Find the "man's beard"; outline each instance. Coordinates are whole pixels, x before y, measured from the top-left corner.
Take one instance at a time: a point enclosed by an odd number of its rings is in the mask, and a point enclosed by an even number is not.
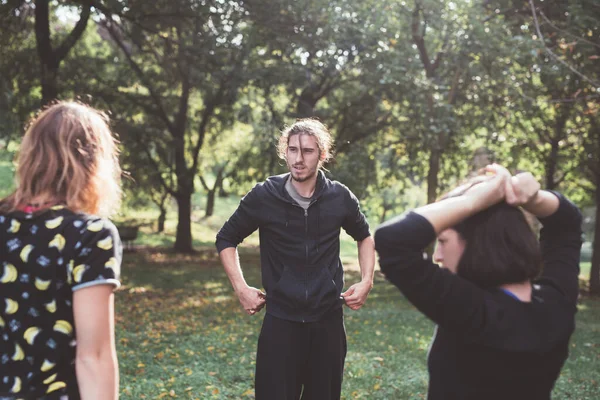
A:
[[[290,174],[293,180],[300,183],[304,182],[308,180],[309,180],[317,175],[317,171],[316,170],[312,173],[310,173],[303,177],[297,176],[294,174],[293,169],[293,165],[291,169],[290,167]]]
[[[291,174],[292,179],[297,182],[301,183],[306,181],[310,179],[311,177],[312,176],[307,176],[302,178],[298,177],[295,177],[294,174]]]

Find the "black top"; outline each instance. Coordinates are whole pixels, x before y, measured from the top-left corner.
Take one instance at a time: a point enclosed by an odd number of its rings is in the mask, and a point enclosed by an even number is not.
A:
[[[550,399],[552,388],[568,355],[568,341],[574,329],[577,298],[582,217],[578,209],[559,194],[560,206],[552,216],[539,220],[543,225],[540,237],[544,267],[542,276],[533,283],[532,303],[522,302],[499,289],[484,290],[470,282],[439,267],[423,256],[424,248],[435,239],[434,229],[427,219],[415,213],[410,213],[382,225],[375,234],[376,248],[379,254],[381,269],[389,280],[398,287],[415,306],[438,325],[429,353],[428,364],[430,377],[428,399],[461,400],[501,399],[522,400]]]
[[[76,214],[60,205],[35,214],[20,212],[0,215],[0,306],[0,397],[17,394],[14,398],[59,399],[66,395],[71,400],[80,399],[75,372],[76,336],[73,313],[73,291],[99,284],[108,284],[117,287],[121,260],[121,245],[117,231],[113,224],[107,220],[83,214]]]
[[[339,235],[341,227],[357,241],[363,240],[370,235],[368,224],[359,207],[359,202],[347,187],[338,182],[327,179],[323,173],[319,172],[313,200],[306,211],[293,200],[285,188],[289,173],[268,178],[264,183],[257,184],[241,201],[239,207],[223,226],[217,235],[216,245],[219,252],[228,247],[235,247],[254,231],[259,228],[262,275],[262,283],[267,294],[266,311],[276,317],[292,321],[307,322],[318,321],[327,314],[343,305],[340,295],[344,285],[342,264],[339,257],[340,249]]]

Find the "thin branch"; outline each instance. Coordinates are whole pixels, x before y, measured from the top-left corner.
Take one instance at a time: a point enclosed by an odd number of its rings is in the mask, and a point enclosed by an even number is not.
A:
[[[419,31],[421,9],[420,4],[414,9],[412,16],[411,31],[412,29],[412,38],[419,52],[421,60],[426,72],[426,76],[430,79],[433,75],[433,72],[431,68],[431,63],[427,51],[423,35]]]
[[[568,176],[578,169],[579,169],[579,165],[575,164],[570,168],[566,170],[564,170],[562,175],[559,179],[555,181],[556,187],[558,187],[565,179]]]
[[[104,25],[111,37],[122,51],[125,55],[130,65],[149,92],[157,108],[159,116],[166,125],[170,133],[173,134],[174,128],[173,124],[164,110],[161,98],[157,93],[150,81],[146,77],[142,69],[135,61],[125,45],[118,36],[111,24],[105,21]]]
[[[82,12],[80,18],[73,29],[65,39],[61,45],[57,48],[55,54],[59,62],[63,60],[66,56],[70,50],[77,42],[81,37],[87,26],[88,21],[91,13],[91,5],[88,3],[82,5]]]
[[[204,189],[208,192],[210,191],[210,189],[205,180],[203,176],[204,175],[199,175],[199,178],[202,185]]]
[[[459,65],[459,67],[456,71],[453,78],[452,83],[452,85],[448,95],[448,104],[453,105],[454,105],[456,98],[456,94],[458,90],[458,88],[460,84],[460,78],[463,73],[463,72]]]
[[[539,12],[547,24],[558,31],[565,33],[566,35],[576,39],[579,41],[581,41],[596,47],[600,49],[600,45],[586,39],[577,35],[571,33],[563,29],[558,28],[557,26],[553,24],[545,14],[540,10]]]
[[[437,54],[433,63],[431,67],[432,71],[434,71],[438,68],[441,63],[443,56],[446,54],[447,48],[449,44],[450,33],[450,29],[449,28],[444,37],[443,45],[442,45],[441,49]]]
[[[565,61],[563,60],[557,55],[549,48],[545,44],[543,36],[541,32],[533,0],[529,0],[530,5],[536,29],[540,41],[542,45],[548,54],[556,60],[565,66],[574,73],[598,89],[600,87],[600,83],[596,82],[582,73]]]
[[[0,15],[0,17],[10,17],[13,15],[10,15],[13,11],[20,8],[25,2],[25,0],[8,0],[3,8],[4,11],[6,11],[5,15]]]
[[[170,187],[168,186],[166,182],[162,176],[159,164],[154,159],[149,151],[147,143],[140,143],[150,162],[156,171],[159,179],[160,184],[164,187],[167,193],[174,196],[176,192]]]
[[[568,103],[572,103],[580,101],[587,101],[587,100],[600,98],[600,94],[596,95],[591,95],[580,97],[573,98],[569,99],[536,99],[525,94],[519,91],[518,94],[524,99],[533,103],[537,103],[539,101],[548,104]]]
[[[176,28],[179,43],[178,48],[178,61],[176,65],[181,78],[182,92],[179,101],[179,106],[174,125],[178,132],[184,135],[186,123],[188,119],[189,99],[191,91],[190,74],[191,63],[187,62],[182,54],[182,39],[178,28]]]
[[[587,184],[580,183],[580,188],[581,188],[586,192],[591,195],[595,195],[596,191],[596,189],[594,186]]]
[[[517,14],[520,8],[521,7],[514,7],[503,10],[499,11],[500,12],[495,12],[491,15],[487,17],[482,20],[483,22],[487,22],[494,18],[498,17],[499,16],[508,14],[508,13],[513,11]]]
[[[193,161],[191,171],[195,172],[197,170],[199,162],[199,158],[198,156],[203,145],[209,121],[215,110],[217,105],[222,100],[220,100],[224,92],[224,87],[226,83],[222,82],[217,93],[205,107],[202,114],[200,125],[198,131],[198,139],[194,148],[192,152],[192,159]]]
[[[91,5],[105,16],[106,20],[98,22],[100,24],[104,24],[108,21],[115,22],[112,17],[116,16],[136,26],[145,32],[149,32],[154,37],[160,38],[163,42],[172,44],[177,46],[178,42],[172,38],[163,36],[161,31],[143,24],[135,18],[125,13],[112,10],[109,8],[101,4],[100,1],[95,0],[91,0]],[[194,49],[186,49],[187,56],[193,57],[202,56]],[[201,22],[200,26],[207,22],[204,17],[190,15],[189,17],[197,21]],[[140,17],[146,16],[144,14]]]

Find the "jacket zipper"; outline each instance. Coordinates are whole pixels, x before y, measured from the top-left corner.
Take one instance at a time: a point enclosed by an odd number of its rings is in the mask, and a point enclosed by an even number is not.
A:
[[[305,242],[306,264],[308,265],[309,256],[308,251],[308,210],[306,209],[304,210],[305,226]]]
[[[302,208],[304,210],[305,228],[305,255],[306,265],[308,265],[309,256],[308,245],[308,209],[309,208],[305,209],[298,204],[297,204],[293,202],[291,204],[294,206]],[[306,283],[307,282],[304,282],[305,290],[305,300],[308,304],[308,289]],[[315,201],[313,201],[309,204],[308,208],[309,207],[316,202]],[[304,317],[302,320],[303,324],[305,322]]]
[[[308,265],[309,258],[308,245],[308,209],[304,209],[305,225],[305,243],[306,261],[306,265]],[[307,304],[308,302],[308,290],[305,282],[305,300]]]

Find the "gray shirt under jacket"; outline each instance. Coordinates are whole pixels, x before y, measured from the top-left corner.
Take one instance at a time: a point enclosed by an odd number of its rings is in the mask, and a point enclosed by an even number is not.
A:
[[[310,204],[312,200],[312,197],[305,197],[299,194],[292,182],[292,178],[290,174],[290,176],[286,182],[285,187],[288,193],[296,203],[302,207],[303,209],[308,210]]]

